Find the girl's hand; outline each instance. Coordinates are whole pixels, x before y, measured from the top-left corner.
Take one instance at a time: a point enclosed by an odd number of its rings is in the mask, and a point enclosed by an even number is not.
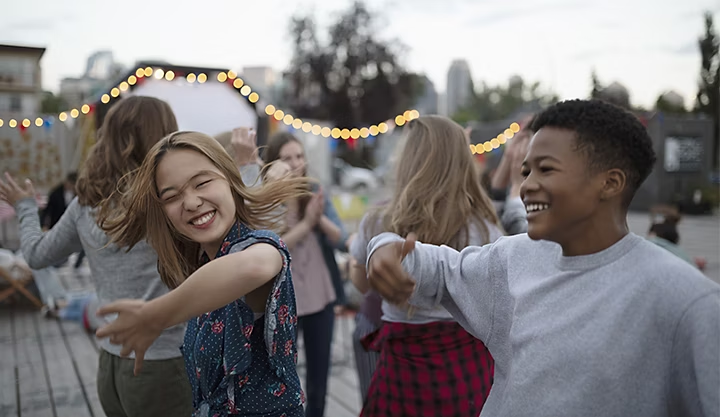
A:
[[[145,352],[159,336],[164,328],[145,313],[146,302],[141,300],[119,300],[98,308],[97,315],[102,316],[110,314],[118,314],[117,319],[97,330],[95,335],[100,338],[109,337],[111,343],[123,346],[119,356],[126,357],[131,353],[135,351],[135,361],[134,374],[138,375],[141,370]]]
[[[313,227],[317,225],[321,218],[323,214],[324,210],[324,197],[321,191],[312,196],[306,207],[304,215],[303,220]]]
[[[510,171],[510,182],[511,184],[510,197],[520,197],[520,187],[525,178],[522,174],[522,165],[525,159],[530,139],[529,137],[525,137],[514,143],[513,147],[508,156],[510,159],[510,163],[509,167]]]
[[[35,196],[35,191],[30,180],[26,179],[24,188],[20,187],[15,181],[10,174],[6,172],[5,176],[7,183],[0,180],[0,200],[4,200],[9,204],[14,206],[14,204],[23,199]]]
[[[231,139],[231,143],[235,151],[236,162],[240,165],[244,165],[257,162],[257,137],[254,129],[243,127],[239,128],[233,129]]]
[[[287,163],[278,160],[272,163],[272,164],[268,169],[266,174],[266,178],[268,181],[272,181],[280,179],[290,175],[291,171],[292,171],[290,167]]]

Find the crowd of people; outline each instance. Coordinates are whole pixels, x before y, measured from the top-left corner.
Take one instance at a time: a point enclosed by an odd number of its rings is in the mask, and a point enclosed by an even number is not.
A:
[[[104,117],[96,143],[76,178],[72,176],[49,197],[59,208],[39,213],[31,181],[20,184],[8,174],[0,184],[0,199],[14,205],[19,219],[22,255],[31,269],[40,270],[64,263],[70,254],[82,253],[87,259],[97,292],[84,299],[85,323],[102,340],[97,379],[98,395],[106,416],[324,416],[336,310],[348,303],[335,251],[351,254],[350,281],[363,295],[352,339],[363,404],[361,416],[720,416],[720,287],[698,271],[698,263],[678,248],[677,217],[667,215],[652,226],[647,239],[629,232],[626,220],[629,203],[655,164],[656,156],[645,128],[631,114],[602,101],[571,100],[558,103],[523,121],[520,132],[507,146],[501,162],[484,188],[464,128],[446,117],[425,115],[408,123],[395,162],[392,191],[388,199],[366,213],[356,233],[348,234],[324,188],[309,176],[303,143],[290,133],[275,133],[260,156],[252,129],[241,128],[212,137],[201,133],[180,131],[170,106],[150,96],[120,99]],[[296,369],[299,337],[303,340],[307,371],[302,385]]]

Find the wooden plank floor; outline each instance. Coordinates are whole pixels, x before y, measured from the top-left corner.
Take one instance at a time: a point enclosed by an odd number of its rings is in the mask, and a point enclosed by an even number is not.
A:
[[[45,318],[36,310],[17,305],[1,305],[0,310],[0,389],[0,417],[101,417],[105,416],[98,399],[96,384],[98,349],[94,336],[88,334],[79,323]],[[352,316],[341,316],[336,322],[333,358],[325,416],[331,417],[355,417],[359,415],[361,404],[357,376],[355,371],[351,338],[354,322]],[[61,269],[61,283],[72,291],[92,289],[92,281],[89,276],[89,271],[86,265],[77,271],[67,267]],[[298,372],[304,384],[304,353],[301,349],[299,356]]]

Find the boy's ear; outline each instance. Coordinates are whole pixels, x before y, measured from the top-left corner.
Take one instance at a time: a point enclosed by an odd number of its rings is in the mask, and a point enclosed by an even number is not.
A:
[[[601,191],[601,200],[608,200],[622,195],[625,190],[627,183],[627,178],[625,172],[620,169],[611,169],[606,172],[602,190]]]

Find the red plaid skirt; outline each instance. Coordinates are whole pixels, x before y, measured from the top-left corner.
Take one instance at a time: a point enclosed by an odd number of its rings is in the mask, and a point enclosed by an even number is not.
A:
[[[370,386],[368,395],[360,417],[415,416],[478,417],[492,386],[494,361],[490,353],[482,342],[471,335],[455,322],[436,322],[425,324],[409,324],[384,322],[380,330],[365,337],[362,341],[367,350],[375,350],[381,352]]]

